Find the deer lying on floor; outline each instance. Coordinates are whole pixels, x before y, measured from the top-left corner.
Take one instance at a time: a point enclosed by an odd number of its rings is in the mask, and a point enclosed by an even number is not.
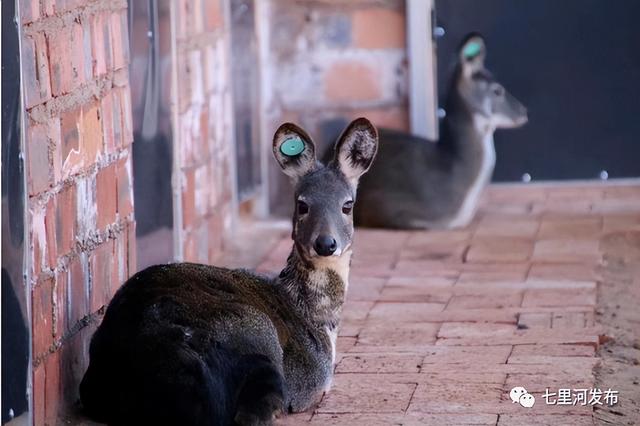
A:
[[[370,167],[377,150],[377,132],[368,120],[361,118],[352,122],[337,141],[333,160],[325,166],[316,160],[314,143],[303,130],[292,124],[284,124],[275,132],[273,149],[276,160],[295,185],[295,208],[292,233],[293,247],[285,267],[277,278],[269,279],[244,270],[233,270],[200,264],[184,263],[152,266],[132,276],[116,294],[91,342],[89,366],[80,386],[81,401],[87,414],[97,420],[119,425],[246,425],[269,424],[279,411],[301,412],[313,405],[330,386],[341,310],[347,290],[353,232],[352,210],[359,178]]]
[[[358,226],[393,228],[452,228],[466,226],[473,218],[482,191],[491,179],[495,163],[495,153],[493,135],[496,128],[512,128],[522,126],[527,120],[527,112],[524,106],[504,89],[483,66],[486,53],[484,40],[476,33],[466,37],[459,50],[459,58],[446,102],[446,116],[441,124],[440,138],[436,143],[398,131],[381,131],[379,153],[369,172],[362,180],[359,187],[359,201],[355,209],[355,221]]]

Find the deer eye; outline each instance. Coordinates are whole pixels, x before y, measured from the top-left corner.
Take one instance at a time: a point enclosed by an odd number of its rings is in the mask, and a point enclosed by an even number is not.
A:
[[[353,201],[348,201],[346,202],[345,202],[342,208],[342,212],[347,215],[351,213],[352,211],[353,205]]]
[[[300,200],[298,200],[297,203],[297,211],[299,215],[304,215],[308,213],[309,211],[309,206],[304,202]]]

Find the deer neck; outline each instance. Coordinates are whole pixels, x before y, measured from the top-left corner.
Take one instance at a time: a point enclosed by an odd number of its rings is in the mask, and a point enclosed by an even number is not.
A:
[[[473,181],[479,179],[483,180],[490,176],[495,165],[495,150],[493,138],[495,128],[489,120],[481,115],[469,110],[460,96],[452,96],[447,103],[448,107],[447,114],[442,123],[440,143],[441,148],[449,153],[454,164],[454,169],[461,179]]]
[[[305,317],[310,318],[318,327],[325,327],[331,331],[338,327],[340,315],[347,291],[351,254],[351,249],[346,250],[339,256],[319,257],[309,258],[302,255],[300,250],[295,244],[288,258],[287,264],[278,277],[278,281],[286,295],[301,312]]]

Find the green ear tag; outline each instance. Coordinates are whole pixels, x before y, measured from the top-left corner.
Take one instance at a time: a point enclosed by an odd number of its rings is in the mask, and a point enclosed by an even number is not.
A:
[[[281,144],[280,149],[281,153],[287,156],[294,156],[298,155],[304,151],[305,146],[302,140],[298,137],[293,137],[288,139]]]
[[[476,56],[480,53],[481,49],[481,47],[480,43],[476,42],[470,42],[464,47],[463,51],[463,55],[467,58],[472,58]]]

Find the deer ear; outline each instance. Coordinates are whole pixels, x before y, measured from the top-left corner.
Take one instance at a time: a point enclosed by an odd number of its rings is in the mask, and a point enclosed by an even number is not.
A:
[[[336,145],[333,163],[351,182],[355,187],[360,176],[368,170],[374,160],[378,146],[378,136],[377,131],[370,121],[365,118],[358,118],[349,124],[338,140]]]
[[[486,47],[484,39],[478,34],[472,33],[465,38],[459,50],[459,60],[465,75],[466,76],[470,76],[474,73],[483,69],[484,67],[484,62],[486,55]]]
[[[279,127],[275,133],[273,141],[273,153],[276,160],[282,169],[284,173],[295,180],[316,169],[318,165],[315,154],[315,145],[307,133],[302,129],[296,125],[291,123],[284,123]]]

